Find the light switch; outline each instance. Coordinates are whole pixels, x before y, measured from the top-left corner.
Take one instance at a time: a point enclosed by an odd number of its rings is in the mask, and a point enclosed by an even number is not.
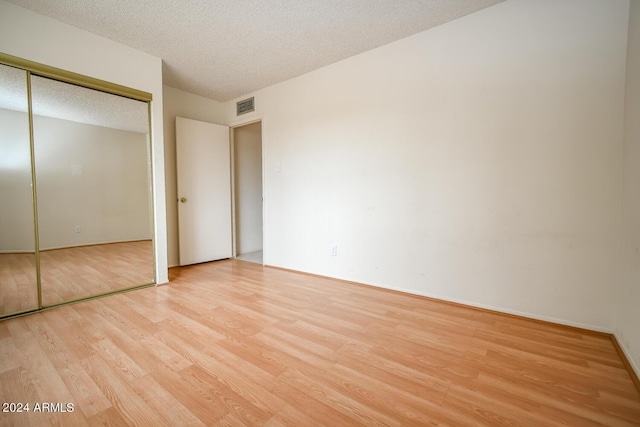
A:
[[[281,170],[281,164],[280,162],[276,162],[275,165],[275,172],[280,172]]]

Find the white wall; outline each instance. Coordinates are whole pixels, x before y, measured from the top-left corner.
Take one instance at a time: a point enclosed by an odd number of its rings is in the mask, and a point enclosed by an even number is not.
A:
[[[164,129],[166,188],[166,196],[167,204],[166,208],[167,222],[168,254],[168,266],[179,266],[178,222],[177,191],[176,158],[176,143],[175,120],[176,116],[218,124],[226,124],[226,119],[222,103],[164,85]]]
[[[625,118],[623,200],[621,235],[621,260],[620,283],[616,311],[615,335],[626,353],[638,376],[640,376],[640,2],[632,1],[630,10],[625,101]]]
[[[29,126],[27,114],[5,109],[0,109],[0,253],[35,252],[33,206],[33,196],[31,184],[31,164]]]
[[[105,243],[151,239],[152,230],[149,216],[147,154],[147,135],[138,133],[40,116],[34,116],[34,130],[40,250]],[[80,232],[76,232],[76,226],[80,228]]]
[[[259,122],[234,128],[234,177],[236,244],[236,254],[239,255],[263,250],[263,226],[262,203],[262,150],[261,123]]]
[[[150,239],[152,232],[149,218],[147,164],[147,135],[34,115],[35,154],[37,177],[40,250],[101,243]],[[23,153],[20,164],[13,168],[0,167],[2,194],[12,203],[2,203],[0,208],[2,225],[0,233],[0,252],[32,251],[34,246],[28,120],[27,113],[0,109],[0,146],[20,140]],[[80,233],[76,233],[75,226],[80,226]]]
[[[32,12],[0,0],[0,51],[15,56],[137,89],[151,93],[153,97],[151,108],[153,159],[154,209],[155,216],[154,233],[156,260],[156,278],[158,283],[168,282],[167,257],[163,130],[163,115],[162,66],[161,59],[47,17]]]
[[[614,299],[612,288],[615,274],[620,200],[624,81],[629,0],[569,0],[547,1],[511,0],[438,27],[254,93],[257,116],[262,117],[265,164],[265,264],[352,280],[604,331],[612,331]],[[230,123],[234,120],[235,100],[225,104]],[[338,245],[337,256],[331,257],[331,246]]]

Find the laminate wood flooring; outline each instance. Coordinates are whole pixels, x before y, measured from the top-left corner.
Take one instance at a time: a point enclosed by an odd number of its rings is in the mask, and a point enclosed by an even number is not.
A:
[[[73,247],[40,252],[41,268],[42,300],[44,306],[153,282],[153,249],[151,240],[137,241]],[[10,314],[22,311],[38,308],[35,258],[35,254],[0,254],[0,315]]]
[[[37,280],[35,262],[35,254],[31,253],[4,253],[0,255],[0,315],[18,312],[32,309],[38,307],[37,286]]]
[[[73,247],[69,248],[41,251],[40,256],[43,306],[50,305],[62,302],[139,285],[153,283],[153,249],[151,240],[136,241]]]
[[[0,397],[2,402],[30,403],[30,413],[0,413],[0,426],[98,425],[249,426],[399,426],[403,425],[494,426],[640,426],[640,396],[608,336],[459,306],[424,298],[232,260],[170,269],[171,284],[128,292],[0,322]],[[42,402],[55,409],[73,407],[73,412],[42,411]],[[37,402],[41,411],[32,410]]]

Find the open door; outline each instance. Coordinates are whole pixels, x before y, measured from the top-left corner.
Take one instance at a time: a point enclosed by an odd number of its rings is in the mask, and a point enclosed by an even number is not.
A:
[[[235,256],[239,259],[263,264],[263,192],[262,149],[262,129],[260,121],[232,128],[232,141],[234,170],[233,175],[234,179],[235,225]]]
[[[231,184],[229,128],[225,126],[178,117],[176,117],[176,139],[179,234],[179,262],[181,266],[228,258],[232,256]]]

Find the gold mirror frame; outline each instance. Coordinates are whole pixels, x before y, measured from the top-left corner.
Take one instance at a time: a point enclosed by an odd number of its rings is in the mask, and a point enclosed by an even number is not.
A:
[[[155,285],[157,281],[156,272],[156,254],[154,230],[155,226],[153,187],[152,150],[151,104],[152,94],[146,92],[109,82],[27,60],[0,52],[0,64],[6,65],[26,71],[27,77],[27,91],[30,147],[33,207],[35,244],[35,261],[37,284],[38,308],[0,315],[0,320],[32,313],[69,304]],[[153,278],[152,282],[106,292],[44,306],[42,302],[38,224],[36,174],[35,166],[31,79],[31,75],[48,78],[75,85],[99,91],[140,101],[147,103],[147,112],[149,139],[147,162],[149,209],[150,222],[152,234],[152,246]]]

